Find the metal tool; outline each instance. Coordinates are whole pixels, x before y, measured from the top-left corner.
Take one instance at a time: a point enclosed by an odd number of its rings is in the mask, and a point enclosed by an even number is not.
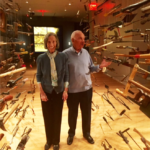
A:
[[[17,126],[17,127],[13,134],[12,138],[10,142],[11,145],[13,141],[13,139],[15,136],[19,128],[19,126]]]
[[[24,148],[26,144],[30,137],[29,138],[29,134],[32,130],[30,127],[26,133],[25,133],[17,147],[16,150],[24,150]]]
[[[109,100],[105,94],[103,94],[102,97],[113,107],[118,114],[119,114],[115,107]]]
[[[112,147],[106,139],[105,140],[109,146],[110,150]]]
[[[150,141],[146,140],[142,134],[135,128],[132,130],[134,131],[138,134],[139,134],[140,137],[145,139],[145,140],[150,146]]]
[[[105,134],[103,129],[100,123],[100,126],[104,134]]]
[[[112,120],[114,121],[114,120],[111,116],[106,110],[107,114],[104,114]],[[107,114],[108,114],[108,115]]]
[[[109,124],[106,118],[104,117],[103,116],[103,120],[107,123],[111,130],[112,130],[112,129]]]
[[[132,150],[132,147],[130,145],[128,139],[127,141],[127,136],[126,138],[120,130],[119,133],[116,134],[123,138],[124,142],[128,145],[131,150]]]
[[[123,114],[131,120],[133,120],[125,114],[126,110],[122,110],[120,114],[121,117]]]
[[[23,77],[21,76],[15,80],[9,80],[7,83],[6,87],[12,88],[11,87],[15,86],[15,85],[17,82],[19,80]]]
[[[109,150],[109,148],[107,148],[104,141],[102,141],[101,146],[103,146],[105,150]]]
[[[7,145],[7,143],[4,143],[1,149],[0,150],[4,150]]]

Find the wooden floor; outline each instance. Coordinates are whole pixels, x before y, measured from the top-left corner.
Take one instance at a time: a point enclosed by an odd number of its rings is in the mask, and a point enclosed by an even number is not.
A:
[[[113,109],[111,105],[104,100],[102,100],[100,95],[97,94],[102,94],[107,91],[104,85],[105,82],[110,87],[110,91],[113,91],[115,94],[115,89],[118,88],[123,91],[125,87],[118,82],[112,79],[101,73],[97,73],[92,77],[93,83],[93,88],[97,93],[93,92],[93,100],[94,104],[99,106],[99,109],[97,109],[93,106],[91,126],[91,134],[95,141],[95,144],[92,145],[87,143],[87,141],[83,138],[81,126],[82,122],[80,109],[79,111],[77,125],[76,134],[74,138],[73,144],[69,146],[67,145],[66,141],[68,134],[68,109],[65,101],[65,104],[64,102],[61,132],[60,150],[104,150],[104,147],[102,147],[102,143],[106,138],[113,148],[112,149],[116,148],[116,150],[126,150],[130,149],[128,145],[123,141],[124,140],[115,133],[122,131],[129,128],[128,132],[140,146],[142,149],[146,147],[141,141],[139,135],[132,130],[135,128],[140,131],[146,139],[150,141],[150,118],[149,120],[150,108],[147,116],[145,112],[148,108],[140,109],[140,106],[134,103],[132,103],[125,99],[120,96],[123,100],[130,108],[132,110],[128,110],[122,105],[112,97],[110,96],[110,100],[114,105],[119,113],[123,110],[126,109],[126,114],[129,118],[124,115],[120,117],[117,112]],[[34,95],[34,100],[33,105],[35,113],[34,116],[32,112],[30,108],[29,108],[25,117],[20,123],[20,127],[16,135],[13,140],[13,143],[9,146],[11,146],[12,150],[15,150],[21,138],[21,136],[25,127],[32,128],[32,132],[30,134],[30,138],[26,145],[26,150],[44,150],[44,145],[46,141],[45,136],[45,132],[40,100],[38,87],[36,88],[36,92]],[[15,118],[13,114],[5,125],[8,132],[0,131],[6,135],[0,143],[0,149],[5,142],[9,143],[12,137],[12,131],[16,124],[19,117]],[[23,92],[24,90],[29,91],[30,89],[30,83],[31,82],[27,81],[24,86],[18,85],[19,86],[10,93],[15,96],[17,92]],[[24,75],[24,78],[28,77],[29,79],[33,78],[34,73],[36,73],[36,69],[28,69]],[[27,94],[27,98],[26,101],[25,106],[29,103],[31,107],[32,94],[28,94],[26,92],[21,94],[20,99],[21,100],[23,99],[25,94]],[[133,150],[138,150],[140,149],[130,138],[127,133],[124,133],[128,140]],[[113,121],[105,115],[108,111],[114,120]],[[104,115],[112,129],[104,122],[103,117]],[[7,89],[1,87],[1,92]],[[108,144],[105,142],[106,145],[108,149]],[[1,79],[1,84],[4,83]],[[6,82],[9,78],[5,79]],[[4,111],[10,111],[5,109]],[[22,113],[18,114],[21,116]],[[52,147],[49,149],[53,149]]]

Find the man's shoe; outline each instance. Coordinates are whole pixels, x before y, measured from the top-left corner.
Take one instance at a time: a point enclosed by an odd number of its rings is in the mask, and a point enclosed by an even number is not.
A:
[[[50,150],[48,149],[52,146],[50,145],[47,143],[46,142],[44,149],[45,150]]]
[[[55,145],[53,145],[53,150],[59,150],[59,144]]]
[[[84,136],[84,137],[90,144],[94,144],[94,142],[93,138],[89,135],[90,136]]]
[[[70,145],[72,144],[73,140],[74,137],[70,136],[68,136],[67,140],[67,144]]]

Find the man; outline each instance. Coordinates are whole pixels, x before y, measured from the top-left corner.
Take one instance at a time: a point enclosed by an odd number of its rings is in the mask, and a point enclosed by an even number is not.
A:
[[[82,116],[82,129],[84,138],[90,143],[94,145],[94,141],[90,134],[91,118],[91,111],[92,91],[92,84],[91,80],[90,73],[94,72],[98,72],[100,70],[104,67],[107,67],[110,63],[104,61],[101,65],[94,66],[93,62],[87,50],[83,49],[85,42],[84,40],[85,38],[84,34],[81,31],[77,30],[72,33],[71,37],[72,45],[74,45],[63,52],[67,55],[68,59],[69,72],[70,78],[69,85],[68,98],[67,103],[69,111],[68,116],[68,121],[70,129],[69,129],[68,133],[67,144],[70,145],[72,144],[75,133],[77,119],[78,113],[78,107],[80,103],[80,105]]]

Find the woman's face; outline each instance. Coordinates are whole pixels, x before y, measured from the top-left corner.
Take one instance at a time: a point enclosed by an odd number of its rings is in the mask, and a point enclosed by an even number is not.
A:
[[[55,52],[56,46],[57,45],[55,36],[51,35],[53,36],[49,36],[47,43],[47,47],[50,53],[51,53]]]

